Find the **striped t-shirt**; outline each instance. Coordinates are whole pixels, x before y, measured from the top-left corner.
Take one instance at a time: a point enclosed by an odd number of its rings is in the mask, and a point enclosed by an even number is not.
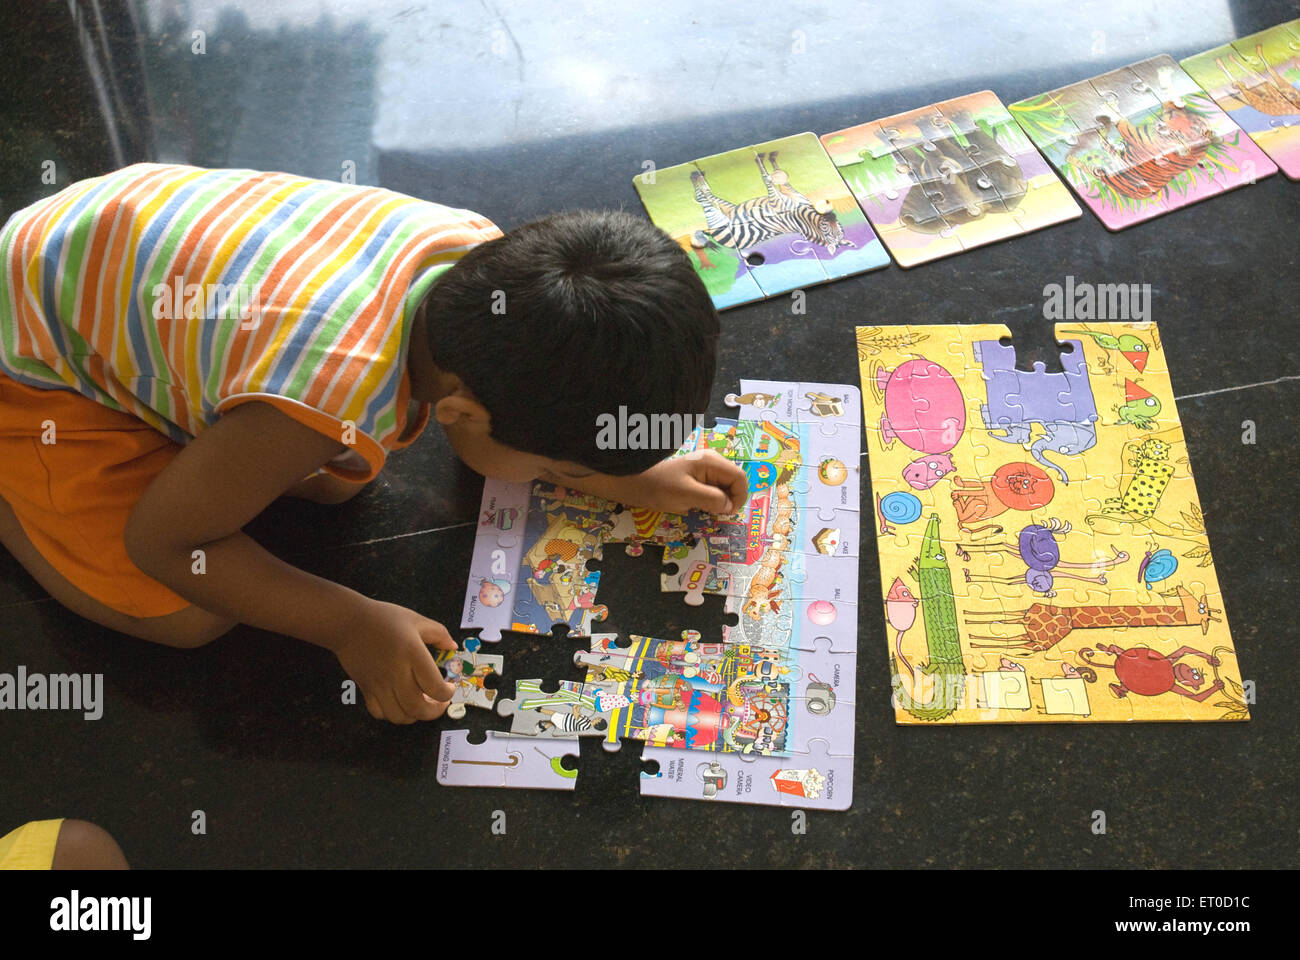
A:
[[[329,469],[354,480],[377,474],[388,451],[410,442],[427,417],[427,406],[408,431],[409,379],[406,374],[409,319],[435,279],[472,247],[501,234],[491,222],[477,215],[376,188],[245,170],[209,170],[177,165],[137,164],[98,178],[81,181],[11,216],[0,234],[0,371],[23,383],[42,388],[71,389],[110,407],[126,410],[183,444],[233,406],[252,400],[268,401],[296,420],[352,446]]]

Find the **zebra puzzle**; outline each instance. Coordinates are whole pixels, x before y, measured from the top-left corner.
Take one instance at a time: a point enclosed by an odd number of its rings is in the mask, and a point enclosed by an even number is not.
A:
[[[659,170],[651,169],[634,179],[636,188],[653,221],[675,238],[689,257],[719,308],[769,297],[886,265],[890,258],[813,133],[806,133]]]

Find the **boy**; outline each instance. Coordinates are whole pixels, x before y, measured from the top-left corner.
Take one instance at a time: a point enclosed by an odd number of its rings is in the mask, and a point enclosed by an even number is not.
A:
[[[330,648],[362,691],[371,715],[401,724],[440,716],[452,694],[425,645],[449,649],[456,644],[442,625],[403,607],[371,599],[283,563],[240,530],[281,494],[339,504],[379,473],[388,452],[411,444],[432,414],[461,458],[478,472],[516,482],[537,478],[636,505],[671,511],[732,512],[748,495],[742,471],[716,454],[662,461],[668,451],[609,451],[597,445],[597,416],[622,406],[648,414],[693,414],[708,405],[719,329],[716,312],[682,249],[648,222],[624,214],[577,213],[548,218],[504,235],[481,216],[385,191],[273,173],[142,164],[76,184],[12,216],[0,237],[0,540],[54,598],[84,617],[133,636],[177,647],[200,646],[242,622]]]

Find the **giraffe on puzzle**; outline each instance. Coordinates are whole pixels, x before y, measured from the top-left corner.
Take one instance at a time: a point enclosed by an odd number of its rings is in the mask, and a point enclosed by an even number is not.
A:
[[[1272,116],[1281,116],[1300,113],[1300,91],[1291,85],[1266,59],[1261,44],[1256,44],[1256,55],[1264,67],[1264,71],[1255,71],[1241,61],[1234,52],[1229,55],[1229,60],[1247,75],[1241,80],[1235,79],[1226,67],[1221,57],[1215,61],[1226,77],[1235,96],[1257,112]]]
[[[976,614],[969,612],[964,622],[968,624],[997,624],[1017,625],[1022,628],[1023,636],[1004,638],[991,635],[969,634],[970,640],[993,640],[997,643],[971,644],[972,647],[991,647],[1022,646],[1033,652],[1049,650],[1075,630],[1127,627],[1175,627],[1199,625],[1203,634],[1208,632],[1210,621],[1221,621],[1221,610],[1209,608],[1206,596],[1197,598],[1181,586],[1177,588],[1178,604],[1102,604],[1067,607],[1035,602],[1022,611],[989,612]]]

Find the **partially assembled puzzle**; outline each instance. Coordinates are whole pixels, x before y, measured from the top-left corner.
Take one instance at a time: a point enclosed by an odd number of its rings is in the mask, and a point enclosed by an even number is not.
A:
[[[1164,54],[1012,104],[1010,113],[1108,229],[1118,230],[1276,173],[1276,165],[1171,57]]]
[[[1243,686],[1162,346],[1154,323],[1058,323],[1062,371],[1018,370],[1008,328],[994,324],[857,328],[873,504],[898,723],[1248,720],[1248,693]]]
[[[1292,180],[1300,179],[1300,18],[1231,42],[1180,61],[1182,67]]]
[[[888,265],[889,257],[813,133],[802,133],[635,176],[634,185],[653,222],[676,239],[689,256],[719,310]]]
[[[823,145],[899,265],[907,267],[1079,217],[1082,212],[1065,187],[1040,156],[993,92],[982,91],[821,136]]]
[[[577,754],[577,737],[600,737],[611,750],[624,738],[645,743],[642,761],[657,761],[659,770],[641,774],[641,794],[846,810],[852,800],[861,394],[851,386],[746,380],[728,399],[738,416],[695,429],[674,456],[711,449],[736,462],[746,471],[751,496],[741,509],[729,516],[675,515],[633,509],[551,484],[486,481],[461,628],[479,633],[472,641],[499,642],[504,631],[547,633],[563,625],[577,676],[564,680],[515,679],[513,699],[497,698],[496,710],[511,721],[509,731],[491,731],[481,744],[470,743],[466,730],[444,732],[438,772],[440,784],[572,789],[577,772],[563,762]],[[693,630],[662,638],[591,633],[592,625],[606,618],[609,596],[596,603],[601,573],[586,566],[617,542],[633,555],[652,547],[663,552],[662,588],[697,606],[705,593],[721,596],[738,621],[711,638]]]

